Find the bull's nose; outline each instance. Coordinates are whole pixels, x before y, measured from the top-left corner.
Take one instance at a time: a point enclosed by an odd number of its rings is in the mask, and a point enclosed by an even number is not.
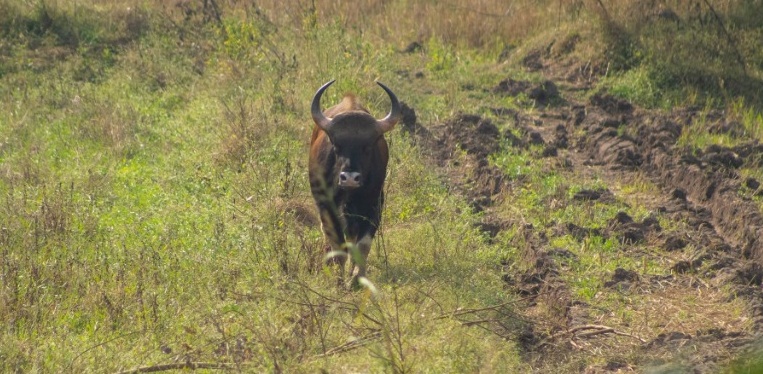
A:
[[[341,172],[339,175],[339,187],[350,188],[360,187],[361,183],[361,174],[357,172]]]

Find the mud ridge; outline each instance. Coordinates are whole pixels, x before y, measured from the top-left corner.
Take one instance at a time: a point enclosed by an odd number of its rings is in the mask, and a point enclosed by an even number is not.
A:
[[[662,349],[677,351],[684,347],[693,347],[704,355],[689,355],[689,366],[696,372],[717,372],[721,359],[718,352],[745,352],[757,346],[763,327],[763,294],[761,287],[763,276],[763,216],[755,203],[739,194],[741,184],[755,191],[760,187],[756,179],[742,181],[735,169],[744,166],[756,167],[763,152],[757,142],[747,143],[732,149],[719,146],[711,146],[697,152],[680,147],[676,144],[684,128],[692,125],[697,113],[680,109],[669,113],[643,110],[613,97],[604,95],[594,95],[574,117],[576,121],[566,123],[571,128],[583,127],[586,137],[573,139],[577,149],[589,158],[584,162],[626,174],[638,171],[644,172],[657,185],[670,192],[660,211],[680,221],[688,222],[694,232],[687,236],[667,236],[663,238],[663,250],[668,251],[680,251],[691,243],[697,252],[689,259],[673,263],[672,270],[678,281],[687,278],[682,274],[692,274],[703,268],[700,274],[717,286],[731,285],[732,292],[747,299],[750,306],[749,314],[754,324],[752,335],[736,331],[724,331],[694,336],[678,332],[655,338],[643,349],[655,351]],[[616,273],[604,286],[629,286],[636,278],[637,274]]]
[[[525,147],[529,144],[545,144],[541,134],[529,127],[522,128],[522,139],[510,133],[501,133],[491,120],[475,115],[461,113],[436,124],[425,127],[418,123],[415,111],[403,102],[402,130],[409,134],[427,161],[437,167],[445,177],[447,185],[466,198],[475,212],[483,212],[481,220],[475,225],[492,239],[500,232],[520,223],[506,222],[490,212],[490,208],[501,199],[502,194],[511,188],[511,182],[502,171],[489,163],[488,156],[499,151],[503,142],[518,147]],[[528,323],[519,331],[512,332],[531,360],[530,353],[551,347],[538,344],[549,336],[544,330],[557,330],[574,322],[574,310],[573,299],[566,284],[560,279],[558,260],[571,260],[572,253],[556,249],[548,249],[548,241],[544,234],[530,225],[520,225],[523,238],[525,263],[529,264],[528,268],[520,274],[512,274],[508,263],[502,280],[526,300],[529,306],[543,304],[545,308],[556,311],[553,324],[540,329]],[[567,135],[564,127],[558,129],[549,146],[567,148]],[[599,191],[597,198],[609,196],[607,192]],[[508,112],[512,116],[520,114],[514,112]]]
[[[419,147],[423,155],[446,174],[449,186],[467,198],[473,209],[479,212],[493,205],[495,201],[508,186],[507,181],[502,172],[488,162],[488,156],[499,151],[501,136],[497,127],[489,120],[476,115],[459,114],[441,123],[425,127],[418,123],[415,111],[403,102],[403,114],[402,127]],[[495,233],[501,223],[488,219],[484,222],[488,232]]]
[[[492,238],[508,228],[518,230],[520,238],[516,243],[524,258],[522,270],[518,271],[510,264],[504,264],[504,283],[527,300],[524,314],[545,313],[515,335],[524,355],[534,368],[544,371],[570,359],[577,349],[573,342],[547,345],[548,339],[596,322],[591,318],[593,306],[577,300],[561,275],[579,260],[573,252],[550,246],[547,235],[569,235],[582,243],[591,236],[616,239],[630,249],[635,244],[649,243],[667,253],[679,253],[668,275],[649,275],[619,268],[601,282],[605,288],[627,293],[651,292],[664,289],[666,283],[686,288],[731,286],[732,297],[744,297],[748,302],[754,332],[726,331],[668,331],[647,341],[639,349],[657,355],[690,347],[698,352],[690,355],[689,366],[696,372],[716,372],[727,353],[751,350],[763,330],[763,217],[755,203],[739,193],[741,187],[763,196],[760,180],[741,178],[736,170],[742,166],[763,167],[763,145],[753,141],[734,147],[711,146],[701,150],[690,150],[677,146],[681,133],[700,116],[695,109],[678,109],[668,113],[643,109],[603,92],[595,93],[585,102],[576,102],[565,97],[568,90],[588,89],[589,79],[582,86],[574,73],[545,74],[575,82],[575,87],[547,80],[538,86],[507,77],[490,90],[495,94],[527,97],[535,101],[533,115],[509,108],[488,108],[500,121],[504,120],[519,132],[503,132],[488,118],[462,113],[435,124],[420,125],[413,109],[405,105],[402,125],[427,161],[440,170],[448,186],[467,199],[474,210],[483,213],[479,228]],[[517,222],[508,222],[491,212],[491,208],[521,180],[511,180],[487,160],[505,145],[524,149],[531,145],[543,145],[536,157],[551,158],[555,167],[584,172],[592,168],[606,175],[613,173],[618,178],[647,178],[662,189],[662,195],[651,197],[656,214],[687,225],[686,229],[664,232],[654,215],[639,222],[621,211],[611,218],[606,228],[581,227],[574,222],[552,222],[549,227],[537,227]],[[574,204],[623,204],[610,190],[601,188],[576,192],[570,199]],[[716,121],[710,130],[735,136],[742,134],[739,123],[725,119],[722,113],[711,113],[704,116]],[[598,372],[637,368],[645,363],[619,359],[585,371]],[[550,69],[545,53],[530,53],[523,63],[528,69],[545,73]]]
[[[645,111],[634,111],[605,100],[592,101],[593,106],[589,106],[583,124],[588,123],[586,133],[597,134],[581,144],[581,148],[589,154],[593,163],[603,164],[615,169],[628,169],[637,167],[648,172],[657,184],[678,194],[680,200],[685,200],[685,205],[704,210],[705,224],[724,242],[729,245],[738,258],[752,261],[759,265],[763,264],[763,216],[753,202],[744,199],[737,193],[741,185],[740,179],[734,170],[750,160],[755,160],[762,153],[748,152],[747,157],[739,156],[737,152],[716,146],[710,147],[698,158],[687,150],[677,149],[676,143],[684,126],[690,126],[695,115],[680,112],[667,115]],[[607,130],[607,124],[615,114],[624,126],[635,126],[635,136],[618,135],[616,131]],[[741,147],[747,149],[756,149],[757,143]]]

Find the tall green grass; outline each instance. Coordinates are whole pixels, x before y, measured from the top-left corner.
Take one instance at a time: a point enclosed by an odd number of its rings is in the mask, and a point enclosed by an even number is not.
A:
[[[515,297],[501,280],[500,261],[518,252],[510,240],[491,242],[473,226],[481,218],[447,188],[407,135],[398,130],[391,133],[392,154],[383,227],[370,256],[370,277],[377,291],[350,293],[336,287],[331,274],[322,268],[322,239],[307,186],[306,155],[311,126],[307,104],[320,83],[338,78],[323,103],[338,102],[344,92],[354,91],[378,117],[388,110],[387,96],[372,83],[376,78],[394,89],[398,96],[417,110],[421,123],[436,123],[458,111],[479,112],[491,107],[518,105],[487,90],[462,90],[466,84],[488,89],[507,74],[525,74],[494,62],[500,52],[542,30],[596,13],[582,2],[482,2],[477,7],[461,2],[308,2],[237,4],[219,2],[61,1],[19,2],[0,0],[0,187],[0,372],[111,372],[143,366],[190,362],[218,363],[249,372],[272,371],[516,372],[529,370],[518,354],[515,339],[523,324],[510,307]],[[524,155],[510,154],[500,163],[515,165],[517,174],[540,173],[525,167]],[[423,51],[400,53],[411,40],[422,43]],[[536,209],[542,201],[529,196],[526,203]],[[550,177],[544,182],[555,189],[558,181]]]
[[[316,86],[331,78],[339,78],[338,87],[327,95],[326,102],[337,102],[344,91],[356,91],[380,117],[388,108],[384,95],[373,88],[374,78],[389,84],[405,101],[419,103],[410,93],[412,85],[394,73],[402,66],[430,58],[420,53],[401,63],[394,46],[362,39],[336,19],[316,24],[307,11],[300,29],[274,24],[266,15],[252,11],[224,14],[219,23],[202,15],[132,3],[113,5],[41,3],[33,6],[5,2],[4,41],[16,47],[2,59],[3,97],[0,125],[2,285],[0,289],[0,359],[3,371],[111,371],[185,361],[223,363],[249,371],[512,371],[521,365],[508,331],[473,329],[447,316],[456,309],[500,304],[512,299],[493,272],[491,249],[472,225],[476,218],[462,201],[449,194],[438,177],[421,160],[408,138],[397,132],[391,134],[393,157],[383,229],[371,257],[371,278],[378,292],[349,293],[335,286],[331,275],[322,271],[322,242],[306,180],[306,147],[311,127],[306,105]],[[108,20],[134,13],[141,14],[142,24],[134,34],[111,26]],[[61,60],[50,62],[44,54],[61,49]],[[508,313],[491,318],[519,326]],[[456,69],[456,62],[436,69]],[[448,116],[447,111],[424,116]]]

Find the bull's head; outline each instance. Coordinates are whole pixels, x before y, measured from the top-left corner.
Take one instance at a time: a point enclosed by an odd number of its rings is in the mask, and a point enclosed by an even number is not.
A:
[[[338,173],[336,182],[339,188],[350,189],[362,186],[368,175],[374,159],[374,152],[378,152],[376,145],[382,135],[391,130],[400,119],[402,115],[400,104],[394,93],[382,83],[377,82],[387,93],[391,101],[391,109],[387,116],[382,119],[377,119],[361,109],[340,113],[331,118],[325,116],[320,107],[320,100],[323,93],[334,81],[334,79],[320,87],[312,100],[311,113],[314,121],[328,136],[332,144],[336,160],[335,169]]]

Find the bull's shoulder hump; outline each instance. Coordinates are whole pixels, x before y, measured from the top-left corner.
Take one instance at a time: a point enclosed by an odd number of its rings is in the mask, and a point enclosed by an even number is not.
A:
[[[333,117],[339,114],[347,112],[358,111],[364,112],[368,113],[368,111],[360,102],[354,94],[350,93],[346,93],[340,103],[326,110],[324,114],[329,117]]]

